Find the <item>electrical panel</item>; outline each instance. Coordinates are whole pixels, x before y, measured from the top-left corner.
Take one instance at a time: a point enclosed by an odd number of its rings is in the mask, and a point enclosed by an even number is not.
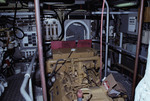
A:
[[[127,33],[128,34],[137,35],[138,33],[138,23],[137,16],[139,15],[135,14],[130,14],[128,15],[121,15],[121,21],[120,28],[120,32]]]
[[[35,31],[27,31],[29,32],[24,32],[25,34],[24,38],[22,39],[21,46],[21,51],[23,55],[25,58],[33,56],[34,52],[35,53],[37,46],[37,35]]]
[[[132,33],[136,32],[136,27],[137,21],[137,17],[129,17],[128,20],[128,32],[132,32]]]
[[[37,39],[36,32],[25,32],[25,36],[22,41],[22,44],[24,48],[31,47],[37,47]]]

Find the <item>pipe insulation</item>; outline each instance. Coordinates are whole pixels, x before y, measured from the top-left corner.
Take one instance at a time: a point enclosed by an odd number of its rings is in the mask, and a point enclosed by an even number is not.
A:
[[[20,91],[22,95],[26,101],[33,101],[33,95],[31,94],[33,94],[31,90],[32,90],[31,81],[30,75],[31,75],[33,64],[34,64],[37,53],[37,50],[32,58],[32,60],[25,75],[24,78],[23,82],[21,86]],[[28,82],[29,82],[29,89],[30,87],[29,91],[29,95],[26,91],[26,87]]]

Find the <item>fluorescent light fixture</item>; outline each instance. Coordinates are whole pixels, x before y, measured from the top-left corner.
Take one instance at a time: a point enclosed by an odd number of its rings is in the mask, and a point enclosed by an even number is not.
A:
[[[126,3],[121,3],[114,6],[116,7],[128,7],[137,5],[137,2],[124,2]]]
[[[50,5],[61,4],[65,4],[62,2],[44,2],[44,4]]]
[[[72,6],[74,4],[65,4],[62,2],[44,2],[44,4],[56,6]]]
[[[0,3],[6,3],[6,0],[0,0]]]

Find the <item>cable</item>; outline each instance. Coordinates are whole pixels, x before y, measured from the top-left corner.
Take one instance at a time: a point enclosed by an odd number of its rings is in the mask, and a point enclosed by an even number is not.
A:
[[[60,60],[61,61],[66,61],[63,59],[58,59],[53,70],[51,74],[53,75],[55,73],[57,66]]]
[[[74,9],[70,11],[65,15],[64,20],[63,18],[61,23],[60,17],[59,17],[57,12],[56,12],[54,8],[53,10],[56,14],[60,22],[62,28],[62,32],[59,37],[61,41],[64,37],[64,22],[67,16],[71,13],[77,10],[79,9]]]
[[[17,31],[15,30],[17,29],[22,32],[23,36],[22,37],[18,37],[16,34],[16,32],[14,32],[15,37],[19,39],[23,39],[25,35],[24,31],[21,29],[17,27],[10,27],[9,29],[13,28],[13,31]]]
[[[72,55],[73,51],[71,51],[68,57],[62,64],[59,68],[58,70],[57,68],[56,74],[66,62],[70,57]]]
[[[87,67],[84,65],[82,66],[87,70],[85,72],[87,76],[88,81],[89,85],[91,82],[89,76]]]
[[[56,79],[55,75],[57,74],[57,73],[66,62],[73,52],[73,51],[72,49],[67,59],[66,60],[62,59],[58,59],[52,72],[48,77],[49,77],[48,81],[47,82],[49,86],[49,87],[53,87],[52,86]],[[56,69],[59,61],[64,61],[60,67],[59,66],[59,70],[58,68],[56,72]]]
[[[24,33],[24,31],[19,28],[15,26],[16,19],[17,7],[18,1],[16,1],[15,8],[14,16],[13,27],[12,27],[9,29],[13,28],[13,32],[16,38],[20,39],[23,39],[25,34]],[[16,29],[20,30],[23,34],[23,36],[20,38],[16,35]]]
[[[70,57],[73,52],[74,51],[71,51],[67,59],[66,60],[62,59],[58,59],[53,70],[51,74],[52,76],[56,74],[66,62],[68,59],[69,57],[70,59]],[[59,70],[58,68],[56,72],[56,69],[59,62],[60,61],[64,61],[60,67],[59,66]]]
[[[17,8],[18,1],[15,0],[16,4],[15,2],[15,6],[14,19],[13,24],[13,28],[15,27],[16,18]],[[14,35],[15,35],[15,29],[13,29]]]
[[[90,79],[88,71],[92,71],[96,77],[95,71],[94,73],[93,69],[87,69],[87,68],[84,64],[83,67],[85,67],[86,71],[85,72],[87,76],[88,83],[89,83],[93,82],[97,87],[98,85],[92,78]]]
[[[16,19],[17,7],[18,1],[16,1],[15,8],[14,16],[13,27],[12,27],[9,29],[13,28],[13,32],[16,38],[21,39],[23,39],[25,34],[24,35],[24,31],[19,28],[15,26]],[[21,38],[16,35],[16,29],[20,30],[23,34],[23,36]]]

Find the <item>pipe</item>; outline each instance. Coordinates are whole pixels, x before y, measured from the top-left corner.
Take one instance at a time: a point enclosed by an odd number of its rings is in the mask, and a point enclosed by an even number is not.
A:
[[[100,33],[100,78],[99,78],[101,82],[102,74],[102,37],[103,23],[103,15],[105,3],[105,0],[103,0],[102,10],[101,19]]]
[[[118,15],[123,14],[137,14],[137,12],[125,11],[121,12],[110,12],[110,14]],[[92,12],[93,15],[97,15],[102,14],[102,12]],[[107,14],[107,12],[104,12],[104,14]]]
[[[27,12],[23,11],[25,12],[17,12],[16,15],[19,16],[26,16],[31,15],[31,16],[35,15],[35,12]],[[14,16],[14,13],[8,12],[0,12],[0,16]],[[47,11],[49,12],[45,11],[42,13],[46,15],[51,15],[56,14],[52,11]]]
[[[30,77],[31,76],[26,75],[25,76],[24,80],[20,89],[20,91],[23,97],[26,101],[33,101],[30,96],[29,96],[25,90],[27,84]]]
[[[45,73],[44,68],[43,53],[42,38],[41,28],[40,13],[40,5],[39,0],[34,0],[35,7],[35,11],[36,23],[36,27],[38,42],[38,46],[39,60],[40,69],[41,77],[41,81],[43,96],[43,100],[46,101],[47,101],[47,95],[46,86]]]
[[[122,31],[120,34],[120,48],[122,48],[123,35]],[[122,56],[123,55],[119,54],[119,64],[121,64],[121,60]],[[120,51],[121,53],[121,50]]]
[[[132,92],[132,101],[134,98],[135,89],[136,83],[136,81],[137,77],[136,79],[137,74],[138,64],[139,58],[140,44],[141,40],[142,26],[143,14],[144,4],[144,0],[141,0],[140,13],[139,22],[138,35],[138,39],[136,49],[136,57],[135,61],[134,74],[133,79]]]
[[[31,96],[32,91],[28,91],[30,92],[30,95],[27,94],[26,89],[25,91],[29,78],[30,80],[30,76],[32,71],[33,64],[35,60],[37,53],[37,51],[36,51],[29,66],[24,78],[23,82],[21,86],[20,91],[22,95],[25,99],[27,101],[33,101],[32,97],[33,98],[32,94]],[[29,84],[29,86],[30,86],[30,85]]]
[[[53,94],[52,90],[50,94],[51,98],[50,101],[53,101]]]
[[[134,58],[135,58],[135,54],[131,52],[127,51],[127,50],[114,45],[108,44],[109,46],[114,48],[120,52],[121,54],[122,52],[122,51],[128,54],[129,55],[130,55]],[[140,58],[144,60],[147,61],[147,58],[141,55],[139,55],[139,59]],[[105,44],[106,44],[106,43],[105,42]],[[120,51],[121,49],[121,52]]]
[[[128,51],[128,50],[118,47],[120,46],[113,45],[109,43],[108,42],[108,46],[111,47],[116,48],[114,49],[120,52],[121,54],[122,52],[121,53],[120,50],[128,54],[129,55],[130,55],[134,58],[135,58],[135,54],[131,52]],[[145,60],[143,61],[147,61],[147,57],[140,55],[139,54],[139,58]],[[92,42],[95,43],[99,43],[101,41],[93,39]],[[104,42],[102,43],[106,45],[106,43]]]
[[[33,92],[32,85],[32,81],[30,77],[29,82],[29,94],[32,100],[33,101],[33,93],[32,90]]]
[[[106,49],[105,56],[105,72],[104,77],[108,76],[107,75],[107,69],[108,55],[108,45],[109,39],[108,41],[109,33],[109,6],[107,0],[104,2],[106,3],[107,11],[107,16],[106,29],[106,44],[105,51]]]
[[[137,12],[126,11],[124,12],[111,12],[109,13],[115,15],[126,14],[137,14]],[[16,15],[19,16],[24,16],[31,15],[35,15],[35,12],[17,12]],[[0,12],[0,16],[14,16],[14,13],[8,12]],[[49,12],[45,11],[42,13],[46,15],[51,15],[56,14],[52,11],[47,11]],[[92,12],[93,15],[98,15],[103,13],[101,12]],[[107,14],[107,12],[105,12],[102,14]]]

